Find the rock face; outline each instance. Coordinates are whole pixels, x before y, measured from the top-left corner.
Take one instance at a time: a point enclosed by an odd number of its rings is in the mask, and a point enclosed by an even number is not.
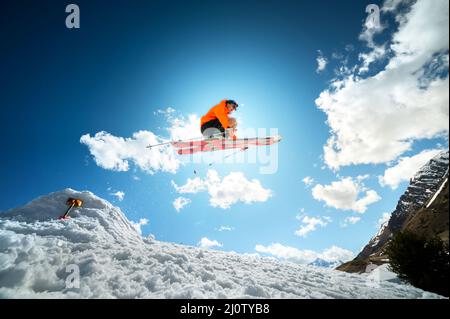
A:
[[[423,167],[419,171],[412,179],[408,188],[405,193],[400,199],[398,204],[388,224],[388,228],[392,231],[400,230],[409,216],[413,214],[420,208],[438,191],[443,179],[448,172],[449,160],[449,151],[445,152],[442,152],[432,159]]]
[[[400,230],[410,230],[427,237],[440,236],[443,240],[448,242],[448,187],[449,151],[443,151],[433,158],[417,172],[411,180],[406,192],[401,196],[395,209],[392,213],[390,219],[386,224],[382,225],[379,231],[369,242],[357,256],[354,260],[342,265],[336,269],[349,272],[364,272],[368,264],[373,263],[378,264],[382,264],[387,262],[386,256],[383,255],[383,249],[389,241],[393,233]]]

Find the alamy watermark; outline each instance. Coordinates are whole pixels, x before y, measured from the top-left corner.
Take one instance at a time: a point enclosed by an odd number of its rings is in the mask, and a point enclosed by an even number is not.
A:
[[[259,172],[262,174],[275,174],[278,170],[279,145],[281,138],[276,127],[268,129],[264,128],[246,128],[238,131],[239,136],[236,141],[230,138],[224,139],[219,138],[210,140],[194,140],[186,142],[185,152],[183,156],[183,161],[196,164],[207,164],[209,167],[217,164],[255,164],[259,165]],[[193,152],[189,153],[191,149]]]
[[[70,264],[66,266],[66,273],[68,273],[68,277],[67,275],[65,282],[65,285],[67,289],[79,289],[80,287],[80,270],[78,265],[74,264]]]
[[[65,24],[68,29],[79,29],[80,27],[80,9],[78,5],[74,4],[70,4],[66,6],[65,11],[66,13],[70,13],[68,14],[65,20]]]
[[[367,29],[371,30],[372,29],[378,29],[381,27],[380,20],[380,9],[378,5],[374,4],[370,4],[366,7],[366,11],[368,14],[365,25],[366,25]]]

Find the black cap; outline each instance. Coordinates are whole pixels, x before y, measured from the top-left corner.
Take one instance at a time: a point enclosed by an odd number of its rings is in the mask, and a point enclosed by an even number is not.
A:
[[[231,104],[235,105],[236,108],[239,106],[237,102],[233,100],[227,100],[228,105],[229,104]]]

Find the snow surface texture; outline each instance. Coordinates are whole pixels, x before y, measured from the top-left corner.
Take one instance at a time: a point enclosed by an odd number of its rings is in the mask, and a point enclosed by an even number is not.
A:
[[[37,199],[23,207],[0,214],[0,298],[7,298],[439,298],[439,296],[409,286],[371,278],[367,275],[357,275],[311,266],[282,262],[269,258],[210,250],[156,241],[153,237],[143,238],[118,208],[88,192],[80,192],[67,189]],[[72,211],[70,220],[64,221],[54,220],[66,210],[65,202],[69,196],[83,199],[83,206]]]

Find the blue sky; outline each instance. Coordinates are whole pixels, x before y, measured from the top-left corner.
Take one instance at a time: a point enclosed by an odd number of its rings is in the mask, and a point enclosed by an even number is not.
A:
[[[0,172],[1,211],[22,205],[38,196],[69,187],[79,190],[88,190],[120,207],[130,220],[149,219],[148,224],[140,226],[144,235],[154,234],[158,240],[195,245],[204,237],[222,244],[217,249],[253,254],[258,244],[260,252],[301,261],[309,249],[320,254],[334,246],[356,253],[376,233],[378,220],[393,210],[412,172],[440,149],[448,148],[448,42],[432,40],[448,38],[448,18],[439,19],[439,9],[429,10],[424,2],[372,1],[382,8],[381,25],[371,29],[365,23],[367,1],[328,1],[76,1],[81,11],[81,29],[68,29],[64,26],[66,1],[9,1],[1,7],[0,112],[3,120],[0,137],[2,160]],[[186,164],[169,173],[156,168],[151,174],[129,160],[128,170],[106,169],[99,162],[108,160],[108,154],[95,154],[95,144],[79,143],[83,134],[118,154],[115,146],[94,136],[104,130],[112,140],[130,138],[138,131],[146,131],[156,138],[171,138],[168,129],[177,125],[188,132],[189,114],[200,116],[223,98],[233,98],[243,105],[236,114],[243,130],[251,128],[276,128],[284,138],[278,147],[278,170],[273,174],[261,174],[259,163],[225,163],[212,166],[222,180],[236,171],[255,188],[255,197],[247,205],[237,193],[236,202],[226,209],[210,204],[211,195],[204,191],[180,194],[173,185],[184,186],[190,178],[205,181],[208,165]],[[421,28],[423,44],[410,36],[422,21],[433,21]],[[172,204],[179,196],[191,201],[177,213]],[[412,47],[411,62],[402,61],[402,51]],[[326,153],[323,148],[334,135],[334,145]],[[270,190],[270,198],[257,197],[261,190]],[[118,191],[125,193],[122,201],[110,194]],[[407,22],[401,25],[395,22],[395,17],[405,17]],[[325,61],[323,70],[318,70],[318,60]],[[176,110],[170,114],[158,112],[169,108]],[[142,149],[142,160],[152,157]],[[222,226],[231,227],[232,231],[217,231]],[[448,11],[448,3],[439,1],[439,5]],[[307,186],[303,180],[310,176],[311,183]],[[411,67],[421,71],[412,76]],[[338,255],[348,256],[347,252],[337,251]],[[353,216],[354,225],[345,220]]]

